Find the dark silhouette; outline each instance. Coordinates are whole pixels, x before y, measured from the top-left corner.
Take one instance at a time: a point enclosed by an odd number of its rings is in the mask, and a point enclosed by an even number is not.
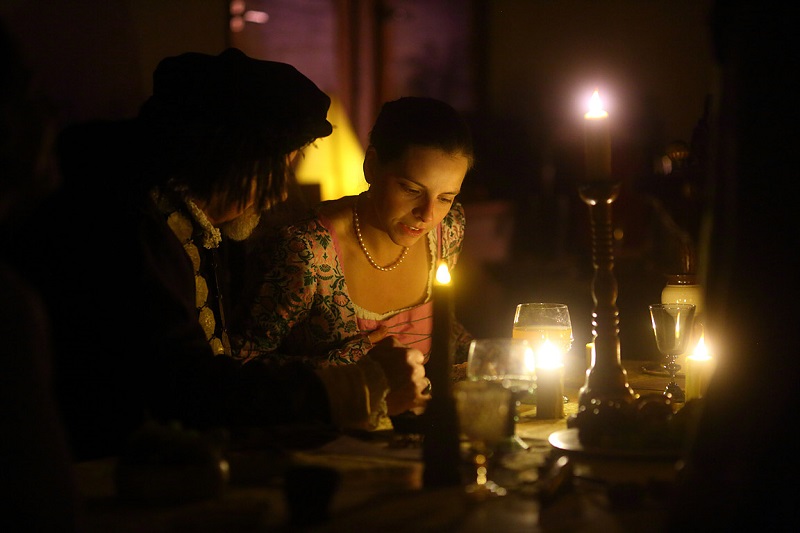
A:
[[[796,8],[774,2],[718,1],[712,15],[712,33],[721,75],[720,103],[712,124],[714,208],[708,249],[706,337],[715,348],[719,366],[710,385],[682,477],[671,525],[673,531],[786,531],[796,529],[799,516],[797,479],[800,470],[794,438],[800,405],[800,387],[796,386],[800,363],[793,337],[800,327],[797,275],[800,270],[797,249],[800,239],[795,188],[798,179],[797,144],[798,104]]]
[[[32,90],[32,75],[24,65],[15,44],[0,23],[0,340],[0,425],[3,429],[0,439],[0,531],[17,531],[67,532],[79,530],[81,519],[65,433],[53,394],[50,319],[38,293],[25,281],[8,260],[6,253],[10,236],[29,221],[39,203],[59,179],[53,171],[50,137],[54,130],[48,106]]]

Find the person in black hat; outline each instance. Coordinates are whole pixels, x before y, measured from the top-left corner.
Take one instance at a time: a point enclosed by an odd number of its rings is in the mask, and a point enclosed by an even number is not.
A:
[[[308,369],[300,365],[243,364],[231,358],[225,319],[226,298],[221,267],[226,239],[245,239],[257,224],[259,215],[284,199],[293,159],[315,139],[329,135],[333,128],[326,118],[331,99],[310,80],[289,64],[253,59],[234,48],[216,56],[191,52],[163,59],[154,71],[153,92],[134,120],[73,124],[62,132],[57,148],[64,185],[24,240],[26,271],[41,289],[53,320],[56,355],[56,387],[73,452],[77,460],[119,454],[132,432],[148,420],[177,421],[187,428],[245,428],[301,422],[366,427],[376,415],[373,405],[381,405],[392,414],[425,404],[423,354],[389,339],[353,368]]]

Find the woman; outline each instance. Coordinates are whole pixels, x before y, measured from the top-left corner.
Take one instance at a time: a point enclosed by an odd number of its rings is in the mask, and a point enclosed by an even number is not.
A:
[[[363,166],[368,192],[320,203],[309,218],[281,229],[275,243],[260,258],[258,286],[246,325],[239,357],[247,359],[263,355],[276,358],[302,358],[313,367],[357,362],[376,342],[389,335],[429,356],[432,327],[431,289],[435,268],[442,259],[452,271],[461,249],[465,223],[463,208],[455,199],[475,158],[470,131],[462,117],[450,105],[432,98],[406,97],[384,104],[372,130]],[[464,361],[471,336],[457,322],[454,331],[457,349],[456,362]]]

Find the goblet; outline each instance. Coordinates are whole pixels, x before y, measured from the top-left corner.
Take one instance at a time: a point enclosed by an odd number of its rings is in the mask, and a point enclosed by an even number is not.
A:
[[[669,374],[670,380],[664,391],[664,395],[670,395],[675,402],[682,402],[686,399],[684,393],[675,380],[676,375],[681,366],[675,362],[677,357],[686,352],[693,336],[693,325],[696,308],[695,304],[666,303],[668,304],[653,304],[649,306],[652,324],[658,350],[666,360],[663,367]]]
[[[568,305],[560,303],[535,303],[522,303],[517,305],[513,326],[512,337],[527,340],[536,354],[540,353],[542,346],[547,342],[552,343],[562,354],[566,354],[571,348],[573,341],[572,328]]]
[[[572,347],[573,340],[572,326],[568,306],[562,303],[529,302],[517,304],[512,331],[512,338],[527,339],[535,354],[536,360],[536,366],[539,366],[541,357],[565,356]],[[548,361],[547,365],[552,365],[554,361]],[[552,345],[544,349],[547,343]],[[568,399],[564,397],[565,404]]]
[[[512,392],[509,399],[511,405],[507,413],[506,444],[510,451],[528,449],[528,445],[516,434],[516,423],[519,418],[518,410],[521,396],[533,392],[535,381],[535,368],[534,355],[528,342],[524,339],[500,338],[484,338],[472,340],[468,353],[467,376],[469,380],[495,382]]]
[[[506,422],[511,401],[511,391],[497,383],[482,381],[468,381],[455,382],[453,389],[461,434],[469,441],[471,461],[475,469],[475,479],[466,485],[466,492],[479,499],[505,495],[507,490],[490,479],[489,472],[490,463],[496,450],[507,438],[507,426]]]

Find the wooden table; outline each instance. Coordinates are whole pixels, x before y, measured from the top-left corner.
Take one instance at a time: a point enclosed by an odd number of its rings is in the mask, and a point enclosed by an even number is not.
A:
[[[434,490],[423,488],[420,439],[387,432],[371,434],[345,434],[324,443],[285,450],[274,448],[235,450],[228,454],[231,478],[222,497],[175,505],[151,506],[127,504],[117,499],[113,478],[115,463],[113,459],[76,464],[80,489],[86,503],[87,532],[91,532],[244,531],[277,531],[289,529],[292,514],[283,490],[286,472],[310,471],[307,466],[336,470],[340,480],[328,506],[330,517],[319,525],[308,525],[303,531],[477,531],[632,531],[658,531],[665,520],[666,507],[648,487],[652,479],[641,462],[603,463],[613,470],[625,467],[642,476],[599,479],[576,477],[563,494],[545,505],[536,495],[544,482],[543,466],[552,464],[557,455],[547,442],[549,434],[566,428],[566,419],[538,420],[524,409],[517,430],[531,449],[507,456],[497,475],[512,488],[509,496],[478,504],[467,499],[461,486]],[[661,391],[668,379],[641,373],[642,362],[623,362],[633,389],[644,394]],[[566,414],[576,413],[578,389],[583,383],[583,369],[568,366],[565,376]],[[637,482],[643,496],[625,499],[625,489],[632,491]],[[673,464],[659,464],[663,474],[674,475]],[[575,462],[573,472],[580,474],[580,461]],[[309,497],[320,488],[308,486]]]

